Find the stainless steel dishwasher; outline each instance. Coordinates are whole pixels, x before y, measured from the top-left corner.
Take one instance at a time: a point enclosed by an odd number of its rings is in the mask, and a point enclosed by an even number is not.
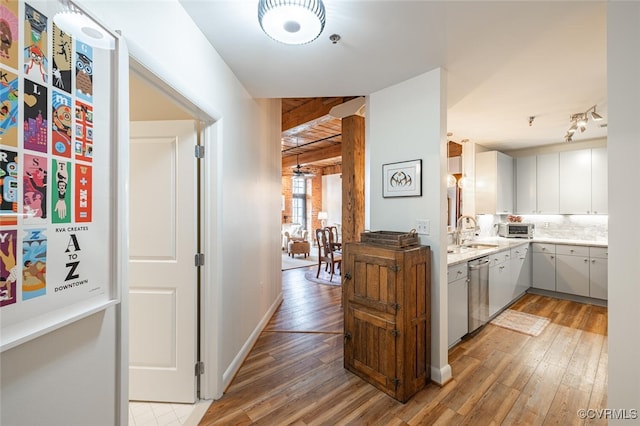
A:
[[[488,283],[489,279],[489,257],[484,257],[468,262],[468,272],[469,276],[468,293],[468,332],[470,333],[476,330],[487,322],[489,318],[489,287]]]

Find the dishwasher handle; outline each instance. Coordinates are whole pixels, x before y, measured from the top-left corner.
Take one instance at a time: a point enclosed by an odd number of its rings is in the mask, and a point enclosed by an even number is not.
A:
[[[470,269],[478,269],[484,266],[490,262],[490,261],[491,260],[488,259],[484,260],[480,263],[473,265],[469,264],[468,267]]]

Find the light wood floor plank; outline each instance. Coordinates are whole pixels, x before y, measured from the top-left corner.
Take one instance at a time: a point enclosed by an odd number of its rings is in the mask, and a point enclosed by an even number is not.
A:
[[[200,425],[430,425],[502,425],[583,424],[576,414],[579,408],[603,409],[607,403],[607,308],[530,294],[515,303],[509,308],[548,318],[552,321],[538,337],[529,336],[489,324],[451,349],[448,357],[455,378],[443,387],[430,383],[403,405],[343,368],[343,318],[340,287],[316,284],[304,280],[305,268],[283,271],[283,302],[261,334],[241,368],[222,398],[212,403]],[[604,425],[607,421],[594,419],[583,423]]]

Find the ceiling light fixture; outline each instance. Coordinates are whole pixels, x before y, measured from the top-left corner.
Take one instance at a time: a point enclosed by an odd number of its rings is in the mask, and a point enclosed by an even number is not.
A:
[[[322,0],[260,0],[258,4],[258,19],[261,27],[268,36],[277,41],[287,44],[297,45],[309,43],[316,39],[323,31],[326,19],[326,12]]]
[[[582,134],[586,129],[587,124],[589,115],[595,121],[599,121],[604,120],[602,116],[596,112],[596,105],[595,105],[588,109],[584,112],[572,114],[570,117],[570,121],[571,125],[567,131],[564,138],[566,142],[571,142],[575,132],[579,130]]]

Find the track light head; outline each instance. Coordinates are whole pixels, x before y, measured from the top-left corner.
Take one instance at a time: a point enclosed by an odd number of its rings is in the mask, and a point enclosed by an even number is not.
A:
[[[591,118],[595,121],[599,121],[603,120],[603,117],[595,111],[595,107],[594,106],[594,110],[590,112]]]

